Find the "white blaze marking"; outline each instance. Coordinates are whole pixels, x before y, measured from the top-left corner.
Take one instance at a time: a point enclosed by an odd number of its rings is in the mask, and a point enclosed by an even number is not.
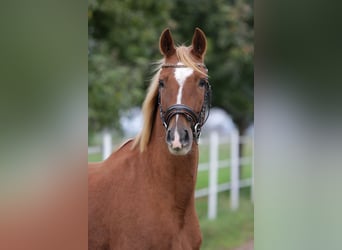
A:
[[[175,77],[176,80],[179,86],[176,103],[179,104],[181,104],[182,98],[182,93],[185,82],[188,77],[192,74],[193,74],[193,69],[189,67],[185,67],[183,68],[176,68],[174,73]],[[182,145],[180,141],[180,137],[178,131],[177,124],[179,116],[180,115],[176,115],[176,124],[174,141],[172,143],[172,147],[175,148],[182,148]],[[180,63],[178,63],[178,65],[183,65]]]
[[[173,142],[172,143],[172,147],[175,148],[182,148],[182,145],[180,141],[180,137],[176,126],[175,133],[175,137]]]
[[[177,97],[177,104],[181,104],[182,94],[183,87],[185,83],[185,81],[192,73],[193,75],[193,69],[189,67],[185,67],[183,68],[176,68],[174,74],[179,86]],[[183,65],[180,63],[178,63],[178,65]]]

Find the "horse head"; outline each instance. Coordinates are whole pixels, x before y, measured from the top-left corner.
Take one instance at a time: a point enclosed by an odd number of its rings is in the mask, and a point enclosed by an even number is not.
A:
[[[206,38],[204,33],[197,27],[192,38],[192,45],[188,47],[183,46],[175,47],[171,33],[169,29],[164,30],[161,35],[159,45],[161,53],[164,57],[159,76],[159,86],[158,101],[162,122],[166,130],[165,136],[165,140],[171,153],[175,155],[185,155],[191,151],[193,142],[197,143],[202,127],[208,116],[210,101],[210,86],[208,80],[207,69],[204,63],[204,58],[206,50]]]

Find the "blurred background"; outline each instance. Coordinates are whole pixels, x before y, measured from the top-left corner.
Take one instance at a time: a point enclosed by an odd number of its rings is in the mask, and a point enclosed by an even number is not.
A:
[[[158,43],[162,30],[169,27],[177,44],[190,44],[195,27],[201,28],[207,36],[208,46],[205,62],[209,70],[209,79],[213,89],[211,114],[204,128],[200,143],[200,164],[196,189],[197,205],[203,236],[202,249],[235,249],[242,246],[246,249],[253,249],[254,230],[253,219],[253,100],[254,91],[253,80],[254,29],[253,0],[200,0],[196,1],[184,0],[169,1],[165,0],[155,1],[150,0],[142,1],[124,0],[120,1],[106,0],[89,0],[88,5],[88,161],[99,161],[107,157],[124,139],[135,136],[142,127],[141,105],[152,74],[153,62],[161,58]]]
[[[214,93],[213,105],[230,118],[238,130],[239,117],[252,117],[245,107],[253,103],[252,79],[253,27],[255,31],[254,43],[258,52],[254,52],[255,64],[254,115],[255,136],[255,164],[253,193],[255,206],[251,201],[250,186],[239,189],[238,204],[229,191],[223,191],[218,195],[217,210],[208,207],[209,199],[204,196],[196,200],[204,238],[203,249],[248,249],[254,241],[255,249],[268,250],[341,249],[342,202],[341,197],[342,156],[341,83],[341,44],[340,5],[317,1],[260,1],[252,7],[252,3],[244,1],[130,1],[72,1],[34,0],[4,2],[1,9],[0,75],[0,249],[19,250],[34,250],[87,249],[87,177],[86,160],[102,160],[102,146],[95,154],[87,155],[87,148],[101,145],[104,128],[108,129],[114,147],[126,137],[122,123],[130,122],[135,107],[140,107],[150,76],[150,62],[160,58],[157,45],[160,32],[166,27],[170,27],[177,42],[189,44],[195,27],[200,27],[207,33],[209,45],[206,60]],[[209,178],[206,163],[212,160],[218,167],[218,184],[230,182],[230,153],[236,154],[229,142],[236,134],[229,132],[224,136],[219,136],[219,164],[209,155],[210,135],[201,137],[201,164],[197,190],[204,189]],[[243,171],[238,180],[250,179],[247,160],[240,162]],[[94,92],[99,97],[95,106],[92,99]],[[206,193],[196,191],[198,197]],[[253,215],[255,234],[253,238]],[[251,183],[238,181],[246,185]]]

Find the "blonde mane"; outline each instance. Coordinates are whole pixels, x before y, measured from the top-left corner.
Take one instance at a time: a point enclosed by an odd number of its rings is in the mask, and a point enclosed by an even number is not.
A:
[[[157,97],[158,99],[159,83],[159,78],[162,66],[166,60],[163,59],[156,63],[156,72],[151,81],[147,94],[143,103],[142,109],[143,117],[143,127],[140,133],[136,137],[133,142],[132,150],[138,146],[141,152],[145,150],[150,140],[151,135],[153,127],[154,117],[157,108],[158,102]],[[200,73],[207,77],[207,74],[203,72],[197,62],[193,58],[190,53],[191,47],[179,46],[176,50],[178,61]]]

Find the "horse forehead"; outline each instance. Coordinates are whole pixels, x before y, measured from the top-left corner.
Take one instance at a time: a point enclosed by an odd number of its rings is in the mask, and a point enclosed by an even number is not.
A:
[[[181,88],[184,85],[185,81],[189,76],[193,74],[194,70],[192,68],[188,67],[178,67],[180,68],[175,68],[174,75],[177,82]]]

